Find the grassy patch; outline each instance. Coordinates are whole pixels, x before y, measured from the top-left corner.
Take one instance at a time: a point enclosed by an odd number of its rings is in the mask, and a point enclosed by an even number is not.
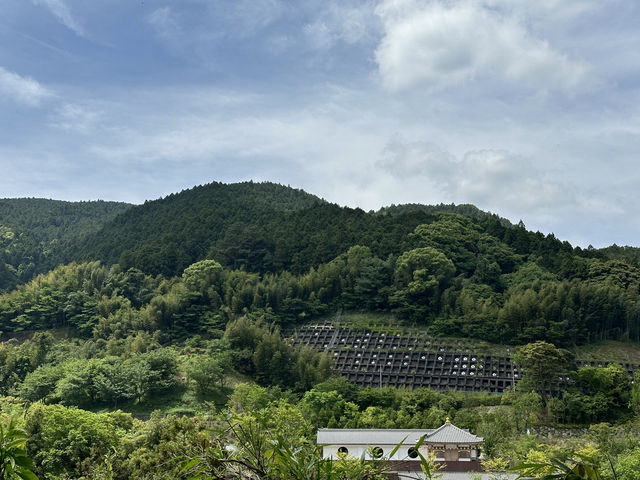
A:
[[[636,343],[627,343],[615,341],[603,341],[574,348],[574,352],[577,358],[581,360],[608,363],[621,363],[640,364],[640,344]]]

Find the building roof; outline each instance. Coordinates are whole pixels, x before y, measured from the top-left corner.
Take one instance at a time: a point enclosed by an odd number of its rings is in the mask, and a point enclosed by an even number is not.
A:
[[[454,426],[448,420],[438,429],[319,429],[317,435],[317,443],[321,445],[383,445],[414,444],[422,437],[426,435],[424,444],[443,444],[447,443],[464,444],[478,444],[483,442],[483,438],[473,435],[467,430]]]
[[[472,434],[466,429],[462,429],[453,425],[447,420],[447,422],[437,429],[431,432],[425,440],[425,443],[438,443],[442,444],[447,443],[453,443],[460,444],[464,443],[471,444],[476,444],[484,442],[482,438]]]
[[[415,429],[319,429],[317,433],[317,443],[321,445],[383,445],[396,445],[400,443],[409,444],[415,444],[421,437],[435,431],[432,429],[423,429],[419,430]]]

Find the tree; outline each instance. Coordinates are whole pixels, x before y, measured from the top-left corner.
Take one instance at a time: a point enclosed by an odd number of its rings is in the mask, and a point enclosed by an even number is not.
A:
[[[524,429],[526,431],[529,427],[531,420],[535,421],[537,417],[541,412],[542,408],[542,398],[537,392],[533,391],[529,392],[506,392],[503,396],[503,402],[510,401],[513,409],[516,430]]]
[[[28,480],[37,480],[37,476],[32,471],[34,467],[33,462],[25,450],[25,444],[28,438],[26,432],[16,426],[12,418],[8,424],[0,423],[0,479],[7,480],[17,479]]]
[[[372,461],[346,456],[336,460],[322,458],[322,451],[321,447],[307,441],[292,442],[283,433],[268,415],[264,416],[257,413],[230,418],[222,436],[209,437],[205,448],[194,451],[184,460],[183,472],[192,480],[235,479],[329,480],[383,480],[387,478],[385,461]],[[233,449],[226,448],[229,444],[234,445]]]
[[[391,301],[398,307],[400,311],[408,313],[411,317],[417,320],[424,320],[424,317],[437,312],[440,293],[447,285],[455,271],[454,263],[442,253],[431,247],[423,247],[404,252],[397,260],[394,274],[395,286],[395,291],[391,297]]]
[[[633,386],[631,391],[631,395],[630,406],[636,416],[640,417],[640,371],[636,371],[634,374]]]
[[[511,470],[521,472],[517,479],[525,479],[536,478],[540,480],[603,480],[596,459],[575,453],[571,453],[557,457],[553,456],[547,460],[537,463],[525,463],[511,468]]]
[[[33,456],[38,474],[46,474],[53,478],[77,477],[93,471],[97,465],[102,464],[104,456],[118,446],[121,438],[133,427],[133,421],[130,415],[118,411],[105,414],[97,414],[75,408],[69,408],[59,405],[50,405],[34,404],[27,412],[25,429],[28,435],[28,441],[26,445],[27,453]]]
[[[140,355],[141,359],[146,363],[148,371],[147,384],[147,391],[150,393],[166,393],[175,387],[177,383],[176,376],[178,365],[177,355],[173,349],[165,347],[150,351],[144,354]]]
[[[57,383],[56,390],[56,395],[63,404],[71,406],[86,406],[94,404],[98,401],[98,395],[94,383],[94,379],[98,374],[100,361],[97,359],[92,359],[88,361],[75,360],[65,363],[64,368],[64,377]]]
[[[186,369],[187,376],[195,382],[197,391],[200,395],[205,395],[213,391],[217,384],[223,385],[224,378],[231,368],[230,356],[227,353],[214,356],[206,355],[190,359]]]
[[[590,397],[587,407],[592,420],[614,419],[619,416],[625,414],[629,406],[631,385],[631,381],[623,367],[617,364],[611,364],[604,368],[592,367],[584,367],[579,369],[576,376],[578,385],[584,394]]]
[[[300,406],[306,417],[312,424],[315,428],[334,427],[355,427],[355,419],[358,412],[358,407],[354,403],[345,401],[339,393],[335,392],[320,392],[313,390],[309,390],[303,397],[301,401]]]
[[[29,373],[25,378],[18,391],[18,395],[22,398],[34,402],[40,400],[45,400],[55,392],[57,383],[64,375],[64,370],[63,366],[59,365],[46,364],[39,367],[34,371]]]
[[[522,379],[518,384],[520,388],[534,391],[544,398],[547,398],[552,388],[559,376],[565,374],[568,362],[566,354],[552,344],[542,341],[537,341],[518,348],[514,358],[515,362],[525,371]]]
[[[117,407],[118,402],[132,399],[137,396],[136,386],[132,379],[134,373],[131,369],[127,368],[129,364],[123,362],[118,358],[114,357],[110,357],[103,360],[100,365],[98,373],[93,379],[93,384],[97,394],[99,403],[105,403],[112,404],[114,408]]]

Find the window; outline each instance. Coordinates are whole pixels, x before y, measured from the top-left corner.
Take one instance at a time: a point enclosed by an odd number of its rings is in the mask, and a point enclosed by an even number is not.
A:
[[[459,450],[458,455],[458,460],[461,461],[469,461],[471,460],[470,456],[471,452],[468,450]]]
[[[339,456],[344,456],[348,455],[349,452],[347,447],[343,446],[342,446],[338,448],[337,452]]]
[[[407,454],[410,458],[414,459],[418,457],[418,453],[416,448],[414,447],[410,447]]]
[[[372,451],[371,449],[371,454],[373,458],[378,459],[382,457],[384,453],[383,449],[380,447],[373,447]]]

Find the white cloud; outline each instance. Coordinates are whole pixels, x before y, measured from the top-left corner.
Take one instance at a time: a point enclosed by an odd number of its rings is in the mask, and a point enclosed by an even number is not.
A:
[[[373,13],[374,9],[372,2],[368,1],[354,6],[342,3],[325,3],[323,8],[313,21],[304,25],[304,32],[307,37],[316,48],[325,49],[330,48],[339,43],[355,44],[370,35],[375,19]]]
[[[242,39],[253,35],[269,26],[282,16],[285,8],[280,0],[237,0],[230,2],[211,2],[207,0],[195,3],[192,9],[184,9],[179,6],[165,6],[158,8],[146,17],[147,21],[154,29],[160,38],[169,42],[169,46],[181,50],[196,50],[201,53],[209,52],[224,39]]]
[[[459,2],[396,0],[386,0],[378,7],[377,12],[383,23],[385,33],[376,51],[376,59],[383,84],[392,91],[399,91],[416,87],[438,90],[483,79],[515,85],[522,85],[535,92],[559,90],[572,91],[585,80],[588,68],[584,62],[571,59],[565,54],[555,49],[546,41],[533,35],[517,16],[505,14],[495,9],[485,8],[478,2]]]
[[[548,25],[557,22],[562,22],[573,19],[602,6],[602,2],[598,0],[574,0],[570,1],[562,0],[538,0],[534,2],[527,0],[482,0],[482,4],[488,8],[516,16],[524,21],[531,22],[543,22]]]
[[[91,109],[85,106],[72,103],[66,103],[55,110],[55,111],[50,117],[50,125],[56,128],[67,131],[74,131],[83,134],[88,134],[100,116],[100,112]]]
[[[4,97],[17,103],[32,106],[38,106],[44,98],[51,96],[51,92],[35,80],[29,77],[25,77],[0,67],[0,97]]]
[[[419,176],[423,176],[446,181],[451,170],[455,167],[456,161],[455,157],[437,145],[429,142],[408,142],[400,136],[396,136],[387,144],[382,153],[382,158],[378,161],[377,165],[399,179],[404,179]]]
[[[523,212],[545,209],[560,204],[564,205],[576,203],[572,193],[572,186],[562,185],[554,175],[548,175],[544,172],[537,169],[530,160],[507,151],[495,150],[480,150],[467,152],[462,159],[458,183],[452,187],[472,203],[481,204],[488,201],[492,209],[504,209]]]
[[[396,135],[383,151],[377,166],[394,177],[400,182],[421,182],[425,189],[438,193],[432,197],[438,198],[442,201],[453,201],[457,203],[473,203],[479,207],[514,215],[547,209],[553,205],[575,203],[571,186],[563,185],[552,175],[538,169],[526,158],[507,151],[486,149],[467,152],[459,159],[433,143],[407,141]]]
[[[84,37],[85,33],[83,27],[74,19],[68,6],[64,2],[63,0],[31,0],[37,5],[44,5],[58,20],[61,23],[80,37]]]

